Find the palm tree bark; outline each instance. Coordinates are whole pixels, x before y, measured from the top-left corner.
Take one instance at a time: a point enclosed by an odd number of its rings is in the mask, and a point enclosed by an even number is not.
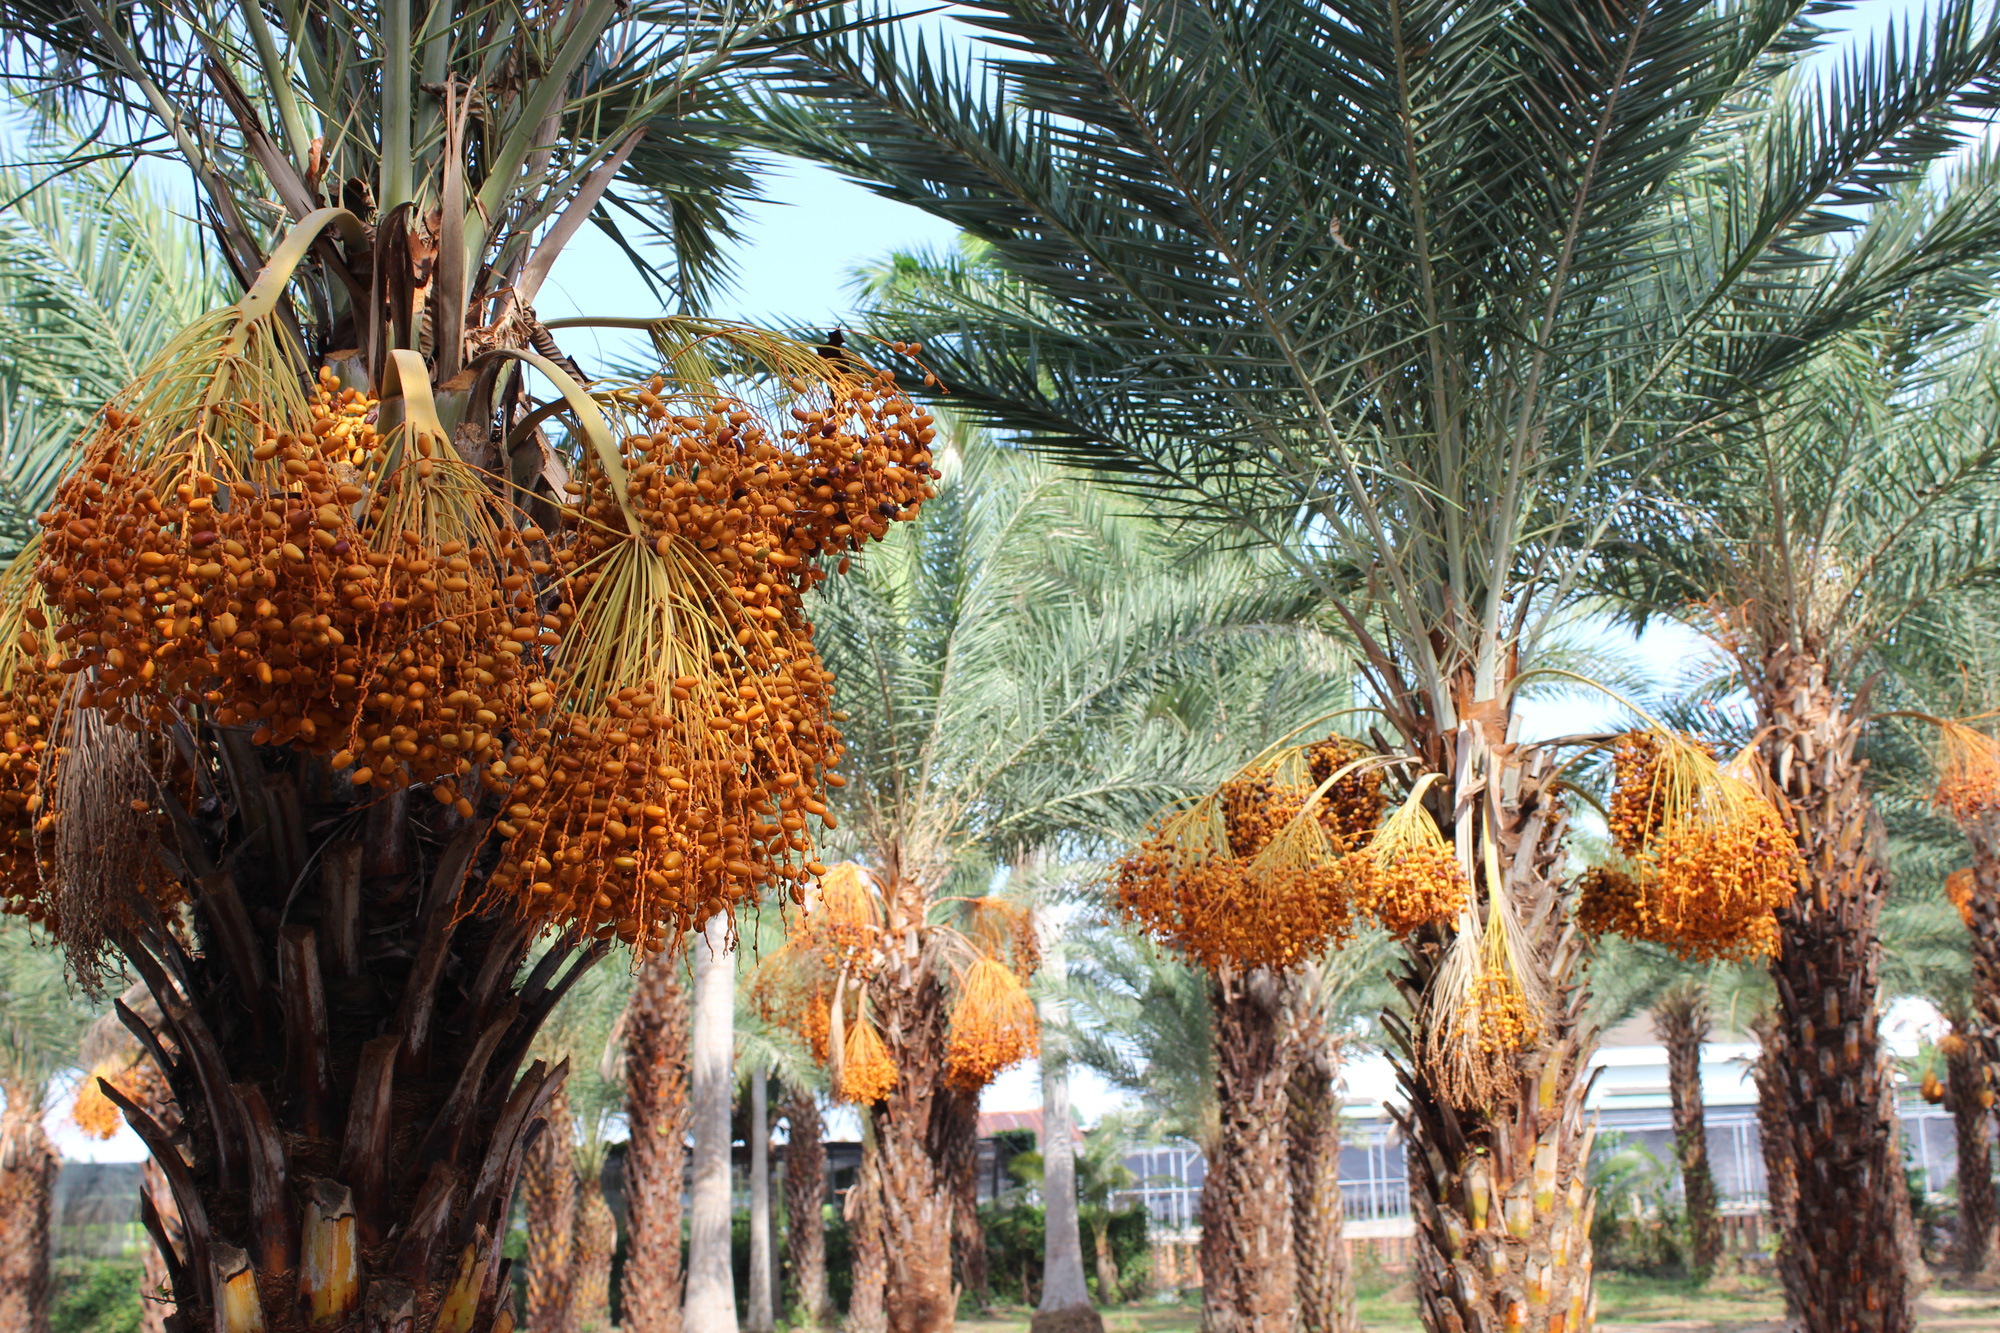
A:
[[[1066,958],[1050,912],[1038,912],[1037,933],[1047,944],[1042,966],[1044,984],[1037,993],[1037,1008],[1042,1036],[1041,1073],[1043,1116],[1041,1142],[1044,1176],[1042,1190],[1045,1212],[1045,1246],[1042,1293],[1031,1322],[1031,1333],[1103,1333],[1103,1320],[1091,1304],[1082,1261],[1075,1168],[1075,1149],[1069,1099],[1068,1059],[1062,1036],[1066,1023]]]
[[[697,939],[690,1064],[692,1114],[693,1166],[684,1325],[708,1333],[735,1333],[737,1322],[731,1250],[731,1169],[734,1020],[734,966],[728,947],[728,924],[718,918]]]
[[[1774,1045],[1775,1013],[1765,1013],[1753,1021],[1751,1026],[1760,1043],[1761,1050],[1750,1071],[1758,1091],[1757,1115],[1760,1150],[1766,1173],[1766,1216],[1776,1240],[1776,1254],[1780,1262],[1798,1227],[1796,1167],[1790,1155],[1790,1142],[1778,1124],[1785,1112],[1779,1085],[1786,1073],[1777,1061]],[[1786,1292],[1788,1317],[1796,1317],[1797,1309],[1789,1288]]]
[[[623,1326],[627,1333],[680,1333],[682,1298],[682,1217],[689,1107],[690,1006],[678,963],[661,956],[640,973],[625,1025],[626,1112],[630,1128],[624,1166],[628,1251],[620,1282]]]
[[[977,1210],[979,1150],[978,1125],[978,1093],[966,1095],[952,1090],[943,1095],[949,1100],[939,1165],[952,1194],[952,1248],[959,1289],[972,1296],[982,1310],[990,1305],[990,1277],[985,1235]]]
[[[750,1071],[750,1114],[748,1127],[750,1138],[751,1205],[749,1235],[749,1294],[746,1323],[751,1333],[770,1333],[774,1326],[774,1299],[772,1285],[772,1232],[769,1162],[769,1127],[767,1073],[761,1064]]]
[[[850,1301],[844,1326],[846,1333],[885,1333],[887,1328],[886,1291],[888,1277],[879,1142],[873,1124],[864,1125],[863,1155],[857,1178],[847,1197],[844,1213],[852,1257],[852,1281]]]
[[[1309,1011],[1298,1016],[1297,1058],[1287,1093],[1287,1144],[1300,1333],[1360,1333],[1351,1272],[1344,1236],[1344,1201],[1341,1186],[1341,1123],[1338,1091],[1339,1049],[1318,1012]]]
[[[527,1327],[535,1333],[568,1333],[577,1223],[578,1181],[574,1160],[575,1135],[566,1095],[559,1092],[548,1109],[548,1127],[525,1154],[522,1187],[526,1226]]]
[[[1287,1089],[1293,1061],[1281,983],[1271,973],[1259,971],[1244,975],[1218,974],[1212,983],[1219,1125],[1200,1196],[1203,1333],[1278,1333],[1291,1327],[1296,1299],[1292,1225],[1286,1173]]]
[[[1716,1188],[1707,1153],[1703,1091],[1700,1068],[1701,1050],[1711,1028],[1705,990],[1699,982],[1689,981],[1672,988],[1653,1005],[1653,1022],[1666,1048],[1676,1147],[1692,1240],[1693,1269],[1703,1278],[1713,1273],[1722,1256],[1723,1240]]]
[[[826,1201],[825,1156],[822,1121],[816,1096],[810,1089],[791,1089],[781,1109],[788,1128],[784,1176],[787,1225],[784,1262],[791,1275],[793,1307],[805,1328],[822,1328],[834,1322],[827,1286],[824,1209]]]
[[[43,1126],[41,1088],[11,1079],[1,1088],[7,1103],[0,1115],[0,1329],[25,1333],[48,1333],[50,1313],[51,1206],[60,1162]]]
[[[1522,1046],[1497,1058],[1488,1072],[1496,1083],[1484,1105],[1456,1105],[1418,1055],[1423,1034],[1401,1013],[1383,1015],[1410,1104],[1397,1118],[1411,1146],[1407,1156],[1418,1243],[1415,1278],[1426,1329],[1589,1328],[1595,1321],[1594,1271],[1586,1177],[1589,1141],[1584,1098],[1593,1039],[1581,1019],[1580,944],[1568,925],[1563,864],[1568,821],[1550,756],[1506,745],[1507,718],[1495,705],[1472,705],[1457,731],[1441,739],[1441,767],[1465,777],[1484,768],[1481,784],[1500,798],[1481,796],[1475,808],[1486,810],[1481,836],[1491,836],[1523,943],[1516,964],[1544,993],[1543,1011]],[[1411,936],[1397,985],[1413,1008],[1419,1008],[1451,941],[1426,928]],[[1430,810],[1448,839],[1458,836],[1454,799],[1441,795]],[[1491,918],[1490,888],[1481,909]]]
[[[1963,914],[1972,936],[1974,1035],[1988,1072],[1989,1086],[2000,1086],[2000,814],[1987,813],[1966,821],[1963,828],[1973,849],[1972,890],[1964,906]]]
[[[1774,649],[1749,681],[1764,736],[1761,747],[1771,784],[1786,800],[1805,863],[1804,881],[1793,902],[1778,911],[1781,943],[1769,966],[1778,992],[1768,1051],[1779,1076],[1766,1083],[1777,1103],[1770,1124],[1796,1168],[1795,1222],[1780,1258],[1779,1270],[1807,1333],[1904,1333],[1913,1327],[1912,1292],[1897,1233],[1901,1169],[1893,1154],[1886,1057],[1878,1035],[1878,921],[1888,883],[1881,859],[1883,831],[1854,752],[1866,710],[1865,692],[1843,708],[1814,652]]]
[[[878,1154],[885,1269],[885,1311],[889,1333],[944,1333],[954,1325],[955,1307],[952,1286],[952,1196],[940,1160],[953,1100],[945,1085],[948,1007],[939,977],[922,954],[921,932],[928,896],[911,878],[892,876],[887,894],[889,959],[873,983],[881,1037],[896,1066],[896,1085],[872,1110]]]
[[[1991,1157],[1992,1126],[1991,1093],[1985,1065],[1976,1046],[1955,1018],[1952,1032],[1942,1044],[1946,1068],[1946,1096],[1955,1123],[1958,1207],[1954,1259],[1961,1279],[1968,1283],[2000,1272],[2000,1245],[1996,1245],[1996,1226],[1999,1222]]]
[[[606,1333],[610,1329],[609,1278],[616,1242],[616,1222],[605,1200],[598,1171],[575,1172],[577,1183],[572,1271],[565,1327],[578,1333]]]

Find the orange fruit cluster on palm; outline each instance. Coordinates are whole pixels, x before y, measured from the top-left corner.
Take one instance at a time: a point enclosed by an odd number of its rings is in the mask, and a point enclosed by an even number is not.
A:
[[[38,541],[23,552],[0,576],[0,911],[38,921],[46,915],[42,891],[43,858],[36,844],[36,826],[44,817],[43,774],[53,757],[48,753],[66,677],[49,666],[47,623],[33,572],[40,558]]]
[[[959,982],[957,1001],[952,1010],[947,1052],[947,1082],[957,1090],[972,1094],[989,1084],[999,1072],[1039,1052],[1039,1026],[1034,1004],[1019,976],[999,959],[981,955],[966,970]]]
[[[589,458],[575,488],[581,495],[557,552],[569,608],[550,668],[551,691],[530,698],[564,753],[514,788],[497,888],[550,899],[557,915],[602,919],[627,938],[644,923],[699,922],[742,900],[775,877],[802,882],[815,866],[807,818],[833,824],[822,797],[844,750],[832,716],[832,679],[813,647],[802,596],[828,573],[813,559],[852,550],[916,508],[929,488],[931,420],[898,394],[886,373],[868,380],[840,379],[791,409],[797,426],[775,432],[740,399],[671,400],[661,379],[615,399],[624,412],[617,466],[629,479],[623,504],[610,460]]]
[[[877,909],[859,867],[848,861],[829,868],[820,878],[819,894],[807,902],[805,915],[794,923],[783,944],[758,964],[749,981],[751,1003],[767,1022],[798,1037],[809,1048],[815,1061],[824,1065],[830,1057],[831,1014],[835,988],[845,979],[851,986],[865,978],[872,966],[879,930]]]
[[[1285,968],[1301,962],[1351,933],[1357,913],[1369,908],[1372,882],[1364,867],[1347,856],[1372,830],[1382,811],[1380,772],[1349,768],[1367,755],[1360,746],[1336,738],[1302,750],[1226,782],[1218,791],[1162,821],[1115,869],[1114,889],[1120,908],[1130,920],[1202,967]]]
[[[1963,826],[2000,810],[2000,741],[1961,723],[1946,721],[1940,729],[1940,749],[1934,803]]]
[[[893,1061],[871,1022],[862,1017],[846,1025],[844,1047],[836,1077],[837,1093],[840,1100],[859,1106],[868,1106],[888,1096],[896,1084],[897,1072]]]
[[[506,845],[484,892],[530,917],[653,948],[779,879],[815,874],[809,820],[832,822],[823,800],[842,750],[832,711],[832,680],[814,652],[802,598],[829,570],[930,494],[932,422],[882,373],[797,353],[785,364],[772,402],[669,393],[663,380],[599,395],[625,431],[595,440],[555,532],[543,533],[514,506],[506,485],[466,464],[437,422],[420,362],[405,351],[390,354],[403,391],[391,426],[380,403],[322,376],[310,385],[282,338],[246,305],[198,322],[104,413],[44,522],[42,579],[62,671],[84,675],[80,702],[137,731],[185,718],[254,729],[254,741],[326,754],[362,789],[420,785],[470,819],[481,789],[503,807],[495,826]],[[602,408],[571,398],[603,432]]]
[[[1612,840],[1631,865],[1631,874],[1600,873],[1585,882],[1579,911],[1587,928],[1615,929],[1629,937],[1658,943],[1692,959],[1768,957],[1777,947],[1775,909],[1789,901],[1798,888],[1799,853],[1776,808],[1743,775],[1717,764],[1709,747],[1686,737],[1647,731],[1627,735],[1614,751],[1615,787],[1609,811]]]

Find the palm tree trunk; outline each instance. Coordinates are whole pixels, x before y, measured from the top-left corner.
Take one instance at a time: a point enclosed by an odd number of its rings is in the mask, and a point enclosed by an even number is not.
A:
[[[1344,1201],[1341,1186],[1341,1136],[1340,1101],[1337,1090],[1339,1052],[1317,1011],[1299,1016],[1298,1056],[1288,1090],[1287,1142],[1300,1333],[1360,1333],[1344,1231]]]
[[[607,1333],[610,1328],[609,1277],[616,1241],[616,1222],[603,1196],[601,1177],[597,1171],[583,1171],[578,1178],[572,1272],[566,1326],[577,1333]]]
[[[1954,1258],[1961,1280],[1969,1283],[2000,1271],[2000,1245],[1996,1245],[1997,1213],[1991,1155],[1992,1124],[1991,1095],[1986,1068],[1977,1047],[1954,1017],[1953,1031],[1943,1044],[1946,1069],[1947,1101],[1955,1123],[1958,1209]]]
[[[1583,1100],[1592,1040],[1580,1017],[1585,995],[1577,981],[1580,944],[1568,926],[1563,863],[1567,815],[1556,795],[1554,765],[1546,752],[1530,751],[1526,761],[1505,742],[1505,714],[1468,717],[1442,742],[1446,771],[1479,772],[1485,792],[1472,808],[1488,812],[1476,827],[1492,840],[1522,939],[1515,965],[1544,992],[1543,1010],[1522,1047],[1497,1057],[1485,1073],[1495,1082],[1482,1104],[1459,1105],[1419,1054],[1423,1033],[1401,1014],[1384,1015],[1411,1100],[1399,1120],[1410,1146],[1407,1156],[1418,1243],[1415,1277],[1424,1326],[1432,1331],[1525,1328],[1587,1330],[1596,1319],[1587,1171],[1589,1136]],[[1428,928],[1411,937],[1397,985],[1413,1006],[1428,994],[1448,941]],[[1449,839],[1464,831],[1452,815],[1452,799],[1441,795],[1432,812]],[[1492,911],[1489,886],[1481,910]]]
[[[750,1333],[770,1333],[774,1326],[771,1253],[771,1208],[769,1162],[769,1128],[767,1074],[761,1064],[750,1073],[751,1108],[749,1121],[751,1186],[749,1292],[747,1323]]]
[[[900,942],[874,982],[881,1036],[897,1069],[895,1087],[871,1110],[877,1142],[885,1265],[885,1310],[889,1333],[948,1333],[956,1314],[952,1280],[952,1196],[938,1154],[949,1118],[951,1097],[944,1086],[948,1009],[940,980],[922,955],[919,929],[928,903],[920,886],[905,878],[891,886],[886,939]]]
[[[176,1312],[170,1296],[171,1284],[167,1258],[159,1241],[148,1238],[141,1279],[141,1333],[166,1333],[167,1321]],[[185,1230],[166,1175],[158,1163],[148,1159],[142,1169],[141,1194],[152,1209],[165,1244],[178,1252],[186,1246]],[[140,1083],[140,1105],[171,1135],[180,1131],[180,1116],[159,1078],[147,1078]]]
[[[1881,858],[1882,824],[1862,784],[1864,766],[1854,756],[1866,699],[1843,709],[1814,655],[1780,647],[1750,681],[1766,739],[1762,747],[1771,781],[1788,803],[1806,868],[1799,895],[1778,913],[1781,944],[1769,965],[1779,994],[1769,1049],[1782,1076],[1769,1081],[1778,1103],[1772,1125],[1796,1169],[1796,1222],[1778,1267],[1807,1333],[1904,1333],[1913,1327],[1912,1293],[1897,1234],[1900,1162],[1894,1158],[1885,1055],[1878,1035],[1878,920],[1888,884]]]
[[[1972,937],[1973,986],[1971,995],[1977,1044],[1989,1073],[1989,1086],[2000,1084],[2000,815],[1988,813],[1966,822],[1964,828],[1973,849],[1973,886],[1963,912]]]
[[[569,1333],[570,1292],[575,1268],[574,1242],[577,1231],[578,1180],[574,1160],[575,1135],[565,1093],[557,1093],[548,1110],[548,1127],[525,1154],[522,1187],[526,1227],[527,1327],[533,1333]]]
[[[887,1328],[886,1291],[888,1276],[881,1176],[881,1155],[876,1131],[871,1123],[864,1125],[863,1156],[857,1179],[849,1194],[844,1212],[848,1229],[852,1259],[852,1282],[851,1295],[844,1327],[847,1333],[885,1333]]]
[[[1201,1193],[1202,1330],[1206,1333],[1280,1333],[1291,1328],[1295,1302],[1293,1242],[1286,1173],[1287,1088],[1294,1058],[1280,982],[1266,971],[1246,975],[1218,974],[1212,984],[1219,1125]]]
[[[21,1333],[48,1333],[50,1312],[51,1205],[60,1162],[42,1124],[41,1088],[9,1079],[1,1088],[7,1103],[0,1117],[0,1329]]]
[[[941,1169],[952,1193],[952,1249],[960,1289],[973,1296],[982,1311],[990,1305],[990,1279],[985,1233],[978,1214],[977,1200],[979,1155],[978,1122],[978,1093],[967,1095],[952,1091],[944,1094],[948,1101],[943,1148],[940,1154]]]
[[[1698,982],[1690,981],[1673,987],[1653,1005],[1654,1024],[1667,1050],[1670,1093],[1678,1159],[1692,1238],[1693,1269],[1702,1279],[1712,1274],[1722,1257],[1723,1241],[1716,1188],[1707,1153],[1703,1093],[1700,1069],[1701,1049],[1711,1028],[1705,990]]]
[[[737,1322],[731,1250],[731,1169],[734,1020],[734,966],[727,948],[728,923],[717,918],[695,942],[696,964],[691,1046],[693,1160],[685,1326],[706,1333],[735,1333]]]
[[[1117,1269],[1110,1241],[1110,1217],[1108,1205],[1093,1227],[1094,1237],[1095,1266],[1100,1302],[1108,1307],[1120,1303],[1122,1296]]]
[[[629,1333],[680,1333],[682,1298],[682,1216],[688,1122],[690,1021],[687,992],[680,982],[680,965],[663,957],[654,960],[639,976],[625,1026],[626,1111],[630,1129],[625,1161],[625,1186],[628,1250],[620,1281],[624,1328]]]
[[[1758,1092],[1757,1115],[1761,1155],[1766,1173],[1766,1216],[1777,1243],[1776,1255],[1780,1263],[1798,1228],[1796,1167],[1789,1150],[1789,1140],[1778,1125],[1785,1111],[1778,1084],[1785,1076],[1777,1062],[1774,1047],[1775,1013],[1760,1015],[1751,1025],[1762,1046],[1751,1070]],[[1788,1317],[1796,1317],[1797,1311],[1789,1288],[1786,1292]]]
[[[1103,1320],[1091,1304],[1082,1262],[1067,1059],[1062,1034],[1066,1021],[1066,959],[1049,911],[1038,912],[1037,931],[1048,942],[1042,966],[1044,984],[1036,998],[1042,1038],[1041,1071],[1043,1118],[1041,1141],[1044,1174],[1045,1240],[1043,1287],[1031,1324],[1031,1333],[1103,1333]]]
[[[823,1126],[816,1097],[809,1089],[791,1089],[781,1109],[789,1129],[784,1174],[787,1222],[785,1260],[792,1277],[793,1303],[804,1328],[821,1328],[834,1323],[827,1285],[824,1212],[826,1192]]]
[[[269,1333],[294,1333],[317,1305],[332,1319],[358,1319],[366,1302],[387,1319],[406,1305],[421,1316],[412,1333],[430,1333],[439,1322],[485,1333],[496,1316],[507,1265],[500,1250],[526,1147],[540,1135],[567,1069],[529,1060],[529,1049],[549,1013],[611,946],[590,939],[560,939],[527,968],[531,934],[507,907],[477,907],[496,856],[485,817],[401,792],[360,798],[319,761],[294,751],[255,747],[242,730],[205,728],[181,753],[222,796],[210,822],[183,826],[179,840],[197,933],[191,952],[165,918],[130,917],[113,941],[162,1012],[157,1024],[133,1013],[125,1020],[164,1068],[184,1122],[177,1137],[116,1087],[109,1090],[164,1172],[182,1221],[166,1261],[180,1318],[192,1328],[220,1327],[258,1307]],[[316,1255],[353,1256],[333,1267],[300,1262],[308,1242]]]

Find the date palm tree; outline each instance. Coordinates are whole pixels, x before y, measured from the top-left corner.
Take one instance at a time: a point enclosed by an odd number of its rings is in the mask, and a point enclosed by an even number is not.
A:
[[[836,806],[851,853],[881,885],[885,960],[874,970],[867,1003],[897,1070],[895,1089],[870,1110],[879,1156],[889,1326],[898,1331],[950,1327],[952,1267],[947,1125],[968,1129],[975,1104],[947,1083],[949,1019],[956,990],[952,941],[972,931],[955,899],[980,896],[998,864],[1018,863],[1057,841],[1081,849],[1131,835],[1158,806],[1206,773],[1214,746],[1184,721],[1236,716],[1252,727],[1313,716],[1330,688],[1301,670],[1320,641],[1295,625],[1296,595],[1232,554],[1174,564],[1177,552],[1164,526],[1119,515],[1111,495],[972,433],[947,454],[944,484],[918,528],[860,562],[817,617],[820,648],[842,679],[869,683],[845,697],[857,765]],[[1231,690],[1226,710],[1210,697],[1222,682]]]
[[[53,929],[86,984],[122,963],[145,980],[163,1021],[128,1020],[185,1115],[175,1135],[128,1098],[120,1105],[168,1177],[184,1231],[157,1230],[182,1321],[233,1333],[342,1322],[478,1333],[508,1321],[504,1225],[523,1161],[568,1070],[529,1054],[552,1010],[615,947],[660,954],[767,883],[811,880],[811,813],[840,754],[801,599],[835,564],[920,503],[930,475],[921,414],[859,357],[834,366],[805,345],[681,313],[662,320],[660,375],[592,392],[532,307],[567,240],[608,202],[655,206],[673,242],[672,299],[690,310],[710,280],[742,174],[709,112],[730,69],[769,55],[784,6],[581,3],[528,15],[512,4],[76,5],[0,4],[0,65],[10,82],[103,128],[63,163],[165,152],[190,173],[212,258],[242,298],[176,328],[161,350],[78,426],[36,542],[10,569],[6,613],[6,902]],[[814,492],[825,467],[868,474],[829,511]],[[786,410],[810,401],[821,418],[808,434]],[[657,152],[651,185],[628,174]]]
[[[1993,249],[1989,162],[1969,168],[1951,216],[1837,266],[1828,233],[1861,230],[1867,206],[1956,152],[2000,58],[1995,29],[1974,4],[1944,4],[1926,25],[1814,82],[1799,70],[1822,36],[1810,4],[1640,0],[1602,5],[1269,0],[1105,6],[1062,0],[983,0],[962,12],[983,41],[943,59],[916,34],[831,31],[796,50],[766,110],[767,140],[959,225],[992,256],[886,305],[965,409],[1282,552],[1344,620],[1383,718],[1381,749],[1454,851],[1476,899],[1470,914],[1412,938],[1396,1039],[1409,1072],[1420,1302],[1430,1328],[1585,1323],[1593,1306],[1589,1248],[1581,1244],[1586,1033],[1577,1026],[1577,944],[1563,911],[1566,819],[1553,743],[1522,744],[1514,705],[1593,564],[1593,548],[1638,485],[1707,446],[1711,430],[1827,342],[1899,305],[1926,272]],[[1877,1277],[1881,1230],[1857,1225],[1814,1238],[1820,1280],[1804,1311],[1812,1326],[1906,1327],[1909,1303]],[[1458,985],[1481,948],[1530,1019],[1497,1050],[1474,1037],[1495,1015]],[[1885,1201],[1888,1178],[1852,1156],[1805,1120],[1839,1190]]]

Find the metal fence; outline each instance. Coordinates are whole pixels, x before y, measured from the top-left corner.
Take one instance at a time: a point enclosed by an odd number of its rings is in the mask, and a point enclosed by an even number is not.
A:
[[[1407,1217],[1410,1210],[1404,1146],[1392,1121],[1349,1120],[1341,1159],[1343,1200],[1348,1223],[1387,1222]],[[1152,1227],[1166,1238],[1188,1236],[1199,1229],[1199,1196],[1206,1165],[1198,1148],[1187,1142],[1173,1142],[1128,1154],[1124,1161],[1140,1183],[1116,1196],[1119,1206],[1144,1205]],[[1766,1182],[1754,1106],[1708,1107],[1705,1118],[1710,1161],[1722,1203],[1753,1208],[1765,1203]],[[1939,1108],[1915,1101],[1899,1108],[1906,1162],[1921,1172],[1927,1192],[1938,1196],[1951,1191],[1956,1170],[1955,1141],[1951,1117]],[[1606,1110],[1599,1113],[1598,1155],[1612,1148],[1641,1147],[1666,1167],[1678,1191],[1673,1124],[1665,1111]]]

